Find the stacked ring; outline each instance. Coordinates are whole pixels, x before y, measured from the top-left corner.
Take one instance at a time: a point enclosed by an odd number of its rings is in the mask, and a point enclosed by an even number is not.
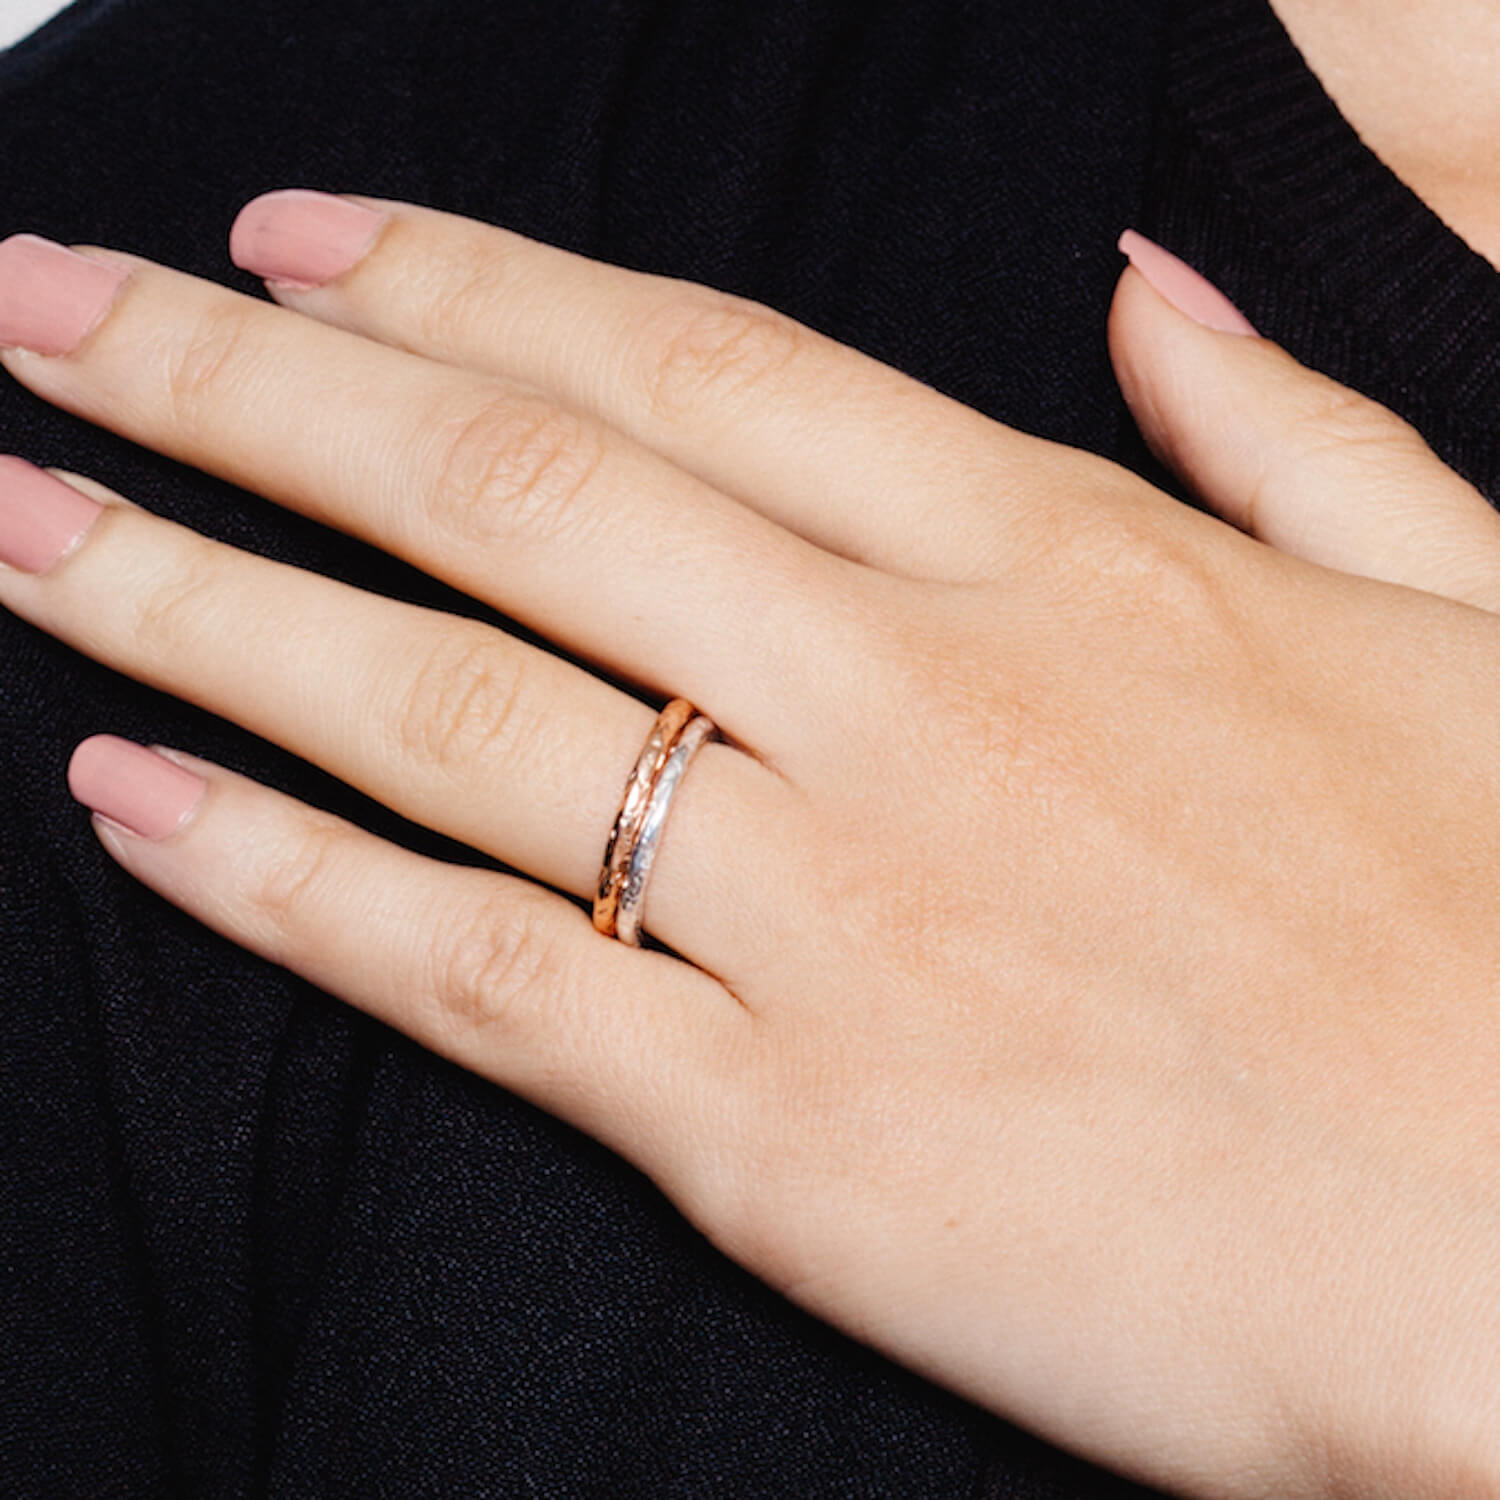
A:
[[[646,888],[674,794],[698,749],[718,732],[713,722],[680,697],[669,702],[659,715],[627,781],[618,812],[607,841],[593,907],[593,921],[597,930],[635,947],[640,945]]]

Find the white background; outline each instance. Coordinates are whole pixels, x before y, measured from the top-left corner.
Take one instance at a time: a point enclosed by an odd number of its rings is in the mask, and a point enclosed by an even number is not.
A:
[[[0,48],[8,47],[66,8],[70,0],[0,0]]]

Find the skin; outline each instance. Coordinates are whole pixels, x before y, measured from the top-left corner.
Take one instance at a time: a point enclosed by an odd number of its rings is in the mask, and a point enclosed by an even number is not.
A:
[[[100,840],[126,870],[215,929],[588,1130],[640,1166],[730,1255],[808,1308],[966,1396],[1104,1463],[1190,1496],[1448,1496],[1500,1494],[1500,1133],[1489,1105],[1500,1064],[1500,947],[1481,913],[1500,876],[1500,522],[1401,422],[1256,340],[1203,329],[1126,272],[1110,320],[1120,381],[1150,437],[1229,523],[1187,509],[1111,463],[1014,433],[772,313],[701,289],[610,269],[448,215],[387,203],[391,223],[354,271],[271,306],[107,250],[133,273],[106,320],[68,357],[4,353],[11,374],[49,401],[395,552],[657,695],[688,695],[725,728],[684,781],[652,884],[648,924],[673,952],[635,951],[597,935],[580,906],[652,710],[599,678],[479,625],[383,599],[207,541],[74,477],[109,507],[78,548],[42,577],[0,569],[0,603],[107,664],[215,710],[540,882],[432,862],[191,756],[209,789],[189,820],[157,843],[96,820]]]
[[[1368,145],[1472,247],[1500,268],[1500,129],[1500,9],[1490,0],[1273,0],[1273,7],[1328,92]]]

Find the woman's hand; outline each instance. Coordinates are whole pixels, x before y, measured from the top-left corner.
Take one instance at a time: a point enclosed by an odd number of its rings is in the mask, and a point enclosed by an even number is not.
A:
[[[219,712],[541,883],[429,861],[194,757],[87,740],[71,768],[105,845],[129,872],[221,932],[594,1133],[648,1172],[726,1252],[813,1311],[996,1411],[1156,1484],[1214,1496],[1493,1494],[1500,1478],[1499,940],[1484,913],[1500,872],[1500,618],[1496,518],[1398,422],[1255,341],[1205,329],[1127,273],[1111,324],[1122,380],[1149,432],[1218,510],[1320,567],[1188,509],[1106,461],[1018,435],[774,314],[701,289],[614,270],[460,219],[396,204],[287,194],[256,200],[235,226],[237,259],[283,280],[276,308],[132,258],[11,241],[0,250],[0,334],[12,374],[58,405],[396,553],[651,694],[688,696],[724,728],[684,780],[651,887],[647,924],[679,957],[601,938],[573,899],[590,894],[622,786],[654,713],[604,679],[479,623],[384,599],[205,540],[83,480],[6,467],[0,602],[100,660]]]

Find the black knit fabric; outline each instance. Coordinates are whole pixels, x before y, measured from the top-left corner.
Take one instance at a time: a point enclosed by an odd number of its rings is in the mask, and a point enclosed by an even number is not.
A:
[[[1332,104],[1264,0],[1172,0],[1165,98],[1149,200],[1154,234],[1223,287],[1261,331],[1305,361],[1388,405],[1420,428],[1442,457],[1495,501],[1500,500],[1500,273],[1456,235],[1369,150]]]
[[[62,779],[71,747],[99,730],[186,747],[432,854],[475,860],[236,727],[108,671],[0,614],[0,1490],[17,1497],[862,1497],[1123,1498],[1140,1492],[1017,1433],[801,1315],[708,1248],[646,1181],[589,1140],[211,934],[123,875],[100,849]],[[258,293],[228,262],[224,239],[237,206],[263,189],[296,184],[406,198],[490,220],[597,257],[716,284],[768,302],[1017,426],[1141,465],[1145,455],[1113,386],[1103,333],[1123,226],[1152,229],[1218,279],[1267,333],[1426,421],[1445,453],[1495,491],[1496,278],[1357,146],[1258,0],[1215,0],[1167,17],[1159,0],[286,0],[86,0],[0,61],[0,229],[117,246]],[[0,444],[35,461],[78,469],[205,533],[381,592],[476,611],[401,563],[60,413],[8,383],[0,387]]]

